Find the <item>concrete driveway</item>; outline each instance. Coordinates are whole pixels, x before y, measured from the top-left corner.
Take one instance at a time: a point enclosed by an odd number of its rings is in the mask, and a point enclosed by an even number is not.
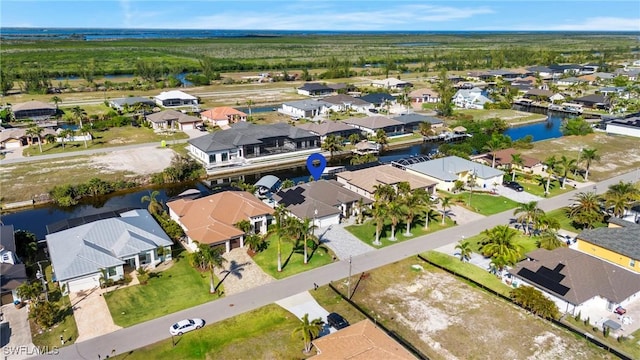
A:
[[[85,291],[70,294],[70,300],[73,307],[74,317],[77,325],[79,336],[76,342],[80,342],[116,331],[122,327],[115,325],[103,295],[103,289],[93,289]]]
[[[530,194],[531,193],[526,192],[526,186],[525,191],[519,192],[501,185],[497,185],[496,190],[498,194],[505,197],[517,202],[522,203],[527,203],[533,201],[539,201],[543,199],[538,196]]]
[[[292,313],[297,317],[301,319],[306,314],[308,314],[309,322],[320,317],[325,324],[319,336],[325,335],[329,333],[337,331],[336,329],[330,327],[327,323],[327,316],[329,312],[317,303],[317,302],[308,291],[307,291],[276,301],[277,304]]]
[[[347,259],[351,256],[357,256],[375,250],[373,247],[365,243],[344,229],[344,226],[348,226],[348,223],[338,225],[334,225],[324,228],[317,229],[314,231],[320,240],[322,244],[328,246],[335,254],[338,259]],[[326,255],[320,252],[318,255]]]
[[[12,360],[25,359],[33,355],[36,350],[32,341],[31,332],[29,324],[27,307],[25,306],[18,310],[13,304],[3,305],[0,310],[3,314],[3,319],[0,325],[0,340],[1,352],[4,360]]]

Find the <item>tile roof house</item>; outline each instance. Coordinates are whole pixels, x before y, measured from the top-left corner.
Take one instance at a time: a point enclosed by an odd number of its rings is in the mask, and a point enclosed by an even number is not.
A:
[[[381,129],[389,136],[396,135],[404,133],[404,123],[384,116],[376,115],[378,116],[371,116],[363,118],[351,118],[343,120],[343,122],[364,132],[371,135],[375,135],[377,131]]]
[[[57,111],[57,107],[55,105],[47,103],[40,101],[29,101],[27,102],[14,104],[10,107],[13,114],[14,119],[18,120],[25,119],[30,119],[36,121],[41,120],[45,120],[56,115]]]
[[[401,182],[408,182],[410,186],[411,190],[420,189],[425,189],[429,194],[433,194],[435,190],[436,182],[428,180],[421,176],[412,174],[390,165],[381,165],[373,167],[357,170],[340,172],[336,174],[336,180],[346,188],[369,199],[374,199],[375,189],[376,185],[389,185],[396,186]]]
[[[234,225],[245,219],[251,223],[251,232],[265,234],[268,226],[272,222],[274,210],[250,193],[242,191],[226,191],[196,199],[190,199],[184,198],[166,203],[169,209],[170,217],[184,229],[188,239],[187,245],[194,247],[196,242],[213,246],[224,245],[226,252],[239,247],[244,247],[244,238],[246,234]]]
[[[454,95],[452,99],[455,106],[460,108],[475,109],[483,109],[485,103],[492,103],[493,101],[484,95],[482,89],[475,87],[471,89],[461,89],[457,91]]]
[[[346,124],[340,121],[324,121],[319,123],[311,123],[297,124],[296,127],[301,129],[306,130],[320,137],[321,142],[325,142],[324,141],[328,135],[339,136],[345,140],[347,140],[351,134],[360,134],[360,130],[352,126]]]
[[[392,90],[400,90],[409,87],[413,86],[411,83],[394,78],[388,78],[384,79],[378,80],[373,80],[371,84],[372,87],[389,89]]]
[[[223,128],[229,125],[239,122],[247,120],[247,114],[234,108],[224,106],[226,107],[217,107],[204,111],[200,113],[201,118],[205,121],[209,121],[212,125],[221,127]]]
[[[8,304],[20,299],[17,293],[17,288],[22,284],[28,280],[26,272],[25,264],[20,261],[16,254],[16,249],[14,231],[13,225],[0,225],[0,294],[2,298],[1,304]]]
[[[125,265],[133,269],[143,266],[156,266],[161,260],[157,250],[160,246],[166,249],[167,259],[171,258],[171,247],[173,243],[160,226],[147,210],[138,209],[122,213],[118,217],[90,222],[64,230],[48,234],[46,238],[47,245],[56,278],[61,287],[66,286],[66,292],[76,292],[93,288],[99,287],[103,268],[109,279],[117,280],[123,278]]]
[[[455,182],[459,180],[466,183],[470,176],[475,176],[477,186],[485,189],[493,188],[497,184],[502,184],[504,172],[482,164],[454,156],[451,156],[402,166],[408,172],[418,176],[422,176],[437,183],[438,189],[450,192],[453,188]]]
[[[579,251],[564,247],[551,251],[544,249],[537,249],[527,254],[528,260],[524,260],[508,271],[515,279],[516,283],[521,282],[537,288],[545,292],[556,304],[561,312],[569,313],[575,315],[583,309],[596,308],[612,311],[618,306],[625,306],[640,295],[640,275]]]
[[[576,236],[577,248],[581,251],[604,260],[611,262],[619,266],[640,274],[640,225],[624,220],[620,220],[612,216],[609,221],[609,226],[605,228],[597,228],[584,230]]]
[[[411,113],[407,114],[403,114],[392,118],[394,120],[396,120],[404,124],[404,128],[405,132],[409,132],[419,130],[420,124],[426,122],[430,124],[433,128],[443,127],[444,125],[443,120],[431,116],[427,116],[415,113]]]
[[[0,131],[0,149],[13,149],[17,148],[31,144],[36,144],[39,138],[35,137],[31,138],[27,134],[27,128],[8,128]],[[50,134],[56,136],[57,136],[57,132],[50,128],[44,128],[40,139],[44,142],[42,143],[46,142],[45,137]]]
[[[318,136],[308,131],[283,123],[264,125],[257,125],[247,122],[240,122],[232,125],[229,129],[217,131],[188,141],[188,150],[193,157],[207,166],[221,166],[234,164],[235,161],[305,150],[316,149],[320,145]]]
[[[319,83],[307,82],[297,89],[298,94],[309,96],[323,96],[332,94],[336,90],[324,84]]]
[[[313,345],[317,352],[317,355],[310,357],[310,360],[377,360],[413,360],[417,358],[369,320],[366,319],[338,331],[313,340]]]
[[[185,130],[194,129],[197,125],[201,125],[203,122],[200,118],[185,114],[179,111],[170,109],[147,115],[146,120],[151,123],[153,129],[174,129]]]
[[[143,104],[152,108],[156,106],[156,102],[148,98],[140,97],[126,97],[122,98],[109,99],[109,106],[119,111],[123,111],[127,107],[131,109],[135,107],[138,104]]]
[[[305,118],[312,119],[320,115],[324,114],[331,108],[332,104],[327,103],[321,100],[307,99],[303,100],[287,102],[283,103],[281,108],[278,109],[279,112],[296,118]]]
[[[191,95],[178,90],[170,90],[172,91],[162,92],[158,95],[153,98],[158,106],[178,108],[181,107],[188,107],[194,110],[198,110],[198,101],[197,97]]]
[[[356,98],[348,95],[342,94],[337,95],[329,96],[322,99],[322,101],[326,103],[331,104],[329,109],[335,111],[345,111],[349,109],[360,112],[365,112],[369,109],[374,105],[366,101],[361,98]]]
[[[417,89],[410,92],[409,96],[412,102],[419,103],[436,103],[440,101],[440,97],[438,93],[434,90],[429,88],[420,88],[422,89]]]
[[[325,227],[339,224],[342,218],[348,218],[353,215],[357,214],[358,208],[357,204],[360,199],[363,199],[363,205],[369,205],[372,201],[344,187],[335,180],[323,180],[305,183],[294,187],[281,190],[272,196],[277,204],[281,204],[287,209],[289,213],[302,220],[306,218],[313,219],[314,223],[317,227]]]
[[[513,148],[509,148],[507,149],[503,149],[495,152],[495,162],[496,168],[501,168],[510,169],[512,162],[512,156],[521,152]],[[541,160],[521,154],[520,156],[523,161],[522,167],[516,165],[516,167],[523,171],[527,172],[542,171],[543,165]],[[494,153],[486,153],[474,157],[474,160],[479,161],[489,166],[493,163],[493,159]]]

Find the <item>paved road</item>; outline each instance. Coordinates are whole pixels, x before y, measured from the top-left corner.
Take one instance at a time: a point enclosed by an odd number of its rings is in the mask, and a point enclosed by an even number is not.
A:
[[[349,273],[349,260],[343,260],[329,265],[264,285],[208,303],[114,332],[103,336],[78,343],[62,349],[60,353],[62,359],[96,359],[98,354],[103,356],[111,353],[113,349],[117,355],[169,338],[168,327],[175,322],[185,318],[202,317],[208,325],[266,305],[313,288],[314,284],[323,285],[345,278]],[[469,237],[475,235],[484,230],[499,225],[508,223],[513,216],[511,210],[492,216],[403,242],[375,251],[352,257],[352,275],[367,271],[458,241],[462,236]],[[576,190],[539,202],[539,207],[547,211],[569,205],[573,197],[579,190]],[[612,184],[622,181],[638,181],[639,170],[597,183],[597,192],[602,193]],[[51,357],[39,356],[43,359],[51,359]]]

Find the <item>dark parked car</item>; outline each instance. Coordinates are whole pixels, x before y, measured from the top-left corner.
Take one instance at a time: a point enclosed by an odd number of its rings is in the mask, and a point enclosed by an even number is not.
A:
[[[331,313],[327,316],[327,320],[328,324],[338,330],[348,327],[349,325],[348,321],[342,317],[342,316],[337,313]]]
[[[513,181],[507,181],[503,183],[504,186],[510,188],[519,192],[521,192],[525,189],[517,182]]]

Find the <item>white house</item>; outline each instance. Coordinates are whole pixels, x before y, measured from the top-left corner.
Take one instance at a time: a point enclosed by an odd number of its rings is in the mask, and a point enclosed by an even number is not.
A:
[[[278,109],[279,112],[296,118],[305,118],[312,119],[315,117],[326,113],[332,105],[323,101],[319,100],[314,100],[309,99],[305,100],[287,102],[283,103],[281,108]]]
[[[337,95],[329,96],[322,99],[323,102],[328,104],[330,110],[336,112],[340,112],[344,111],[351,110],[358,112],[366,113],[368,109],[374,108],[373,104],[359,98],[355,98],[351,96],[343,94],[339,94]]]
[[[17,293],[17,288],[22,284],[28,280],[26,273],[25,264],[20,261],[15,253],[16,249],[13,225],[0,225],[0,293],[2,296],[2,304],[10,303],[20,299]]]
[[[187,107],[194,110],[198,110],[198,101],[197,97],[188,94],[178,90],[172,90],[170,91],[164,92],[154,97],[154,99],[157,105],[165,107],[177,108],[182,107]]]
[[[436,189],[451,192],[456,181],[463,181],[466,185],[471,177],[475,177],[476,187],[483,189],[491,189],[497,184],[502,184],[504,172],[485,165],[454,156],[451,156],[432,160],[405,165],[401,166],[409,173],[422,176],[437,183]]]
[[[394,90],[400,90],[412,86],[412,84],[408,82],[400,80],[396,78],[385,78],[387,79],[376,80],[372,81],[371,85],[372,87],[389,89]]]
[[[456,92],[452,99],[455,106],[460,108],[475,109],[483,109],[485,103],[490,103],[494,102],[484,95],[483,94],[480,88],[475,87],[471,89],[461,89]]]
[[[640,116],[632,116],[634,117],[616,119],[612,121],[606,123],[606,132],[609,134],[626,135],[640,138]]]
[[[56,279],[60,285],[67,293],[80,291],[100,287],[100,278],[106,275],[106,279],[119,280],[124,276],[126,266],[133,270],[145,266],[154,267],[162,261],[157,248],[164,248],[165,259],[171,259],[171,249],[172,241],[147,210],[132,210],[120,214],[120,217],[110,218],[87,223],[47,235],[46,241]]]

